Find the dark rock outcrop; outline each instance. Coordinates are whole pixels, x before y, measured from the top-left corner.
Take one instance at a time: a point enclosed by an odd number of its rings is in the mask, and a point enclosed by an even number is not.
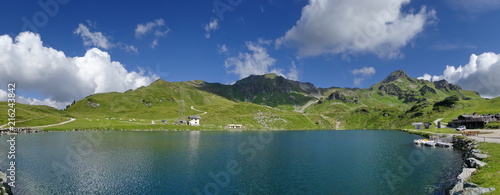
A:
[[[435,81],[433,82],[436,88],[436,89],[441,90],[445,90],[443,91],[449,92],[455,90],[461,90],[462,88],[458,85],[454,85],[450,83],[443,79],[444,80]]]

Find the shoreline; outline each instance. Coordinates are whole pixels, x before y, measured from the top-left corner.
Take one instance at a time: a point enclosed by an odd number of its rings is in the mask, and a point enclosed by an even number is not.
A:
[[[462,153],[462,161],[463,165],[461,169],[460,174],[456,176],[456,182],[444,190],[449,194],[481,194],[491,192],[497,190],[493,187],[485,188],[473,183],[469,182],[473,173],[474,173],[480,169],[488,164],[482,161],[490,156],[481,153],[482,151],[477,149],[479,143],[474,139],[459,135],[448,134],[444,134],[447,136],[451,135],[453,140],[453,147],[461,151]],[[434,136],[442,136],[442,134],[418,131],[406,129],[401,129],[401,131],[411,134],[418,135],[427,138]]]
[[[0,194],[4,195],[5,194],[11,195],[13,194],[11,190],[11,188],[8,184],[7,181],[7,177],[6,173],[3,173],[0,169]]]

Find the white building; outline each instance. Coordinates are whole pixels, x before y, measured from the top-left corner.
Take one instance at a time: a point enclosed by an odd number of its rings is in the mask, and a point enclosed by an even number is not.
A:
[[[239,124],[230,124],[226,127],[230,129],[242,129],[243,127],[243,125]]]
[[[201,117],[196,115],[192,115],[194,116],[189,116],[188,119],[189,119],[188,124],[192,126],[198,126],[200,125],[200,121]]]

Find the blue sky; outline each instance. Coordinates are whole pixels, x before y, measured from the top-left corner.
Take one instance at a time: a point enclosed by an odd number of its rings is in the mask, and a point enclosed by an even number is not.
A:
[[[93,93],[119,91],[146,85],[158,78],[170,81],[200,80],[230,84],[251,74],[277,73],[290,79],[310,82],[320,87],[358,87],[365,88],[381,80],[394,70],[403,69],[411,76],[429,80],[445,79],[473,90],[478,90],[484,97],[495,97],[500,95],[500,81],[494,76],[500,74],[500,0],[443,0],[437,1],[409,0],[382,0],[378,1],[362,0],[312,0],[278,1],[274,0],[156,1],[108,1],[42,0],[37,1],[3,1],[0,7],[0,56],[0,81],[5,83],[11,81],[19,83],[19,92],[24,102],[34,104],[46,104],[58,107]],[[0,99],[6,99],[5,88],[0,91]]]

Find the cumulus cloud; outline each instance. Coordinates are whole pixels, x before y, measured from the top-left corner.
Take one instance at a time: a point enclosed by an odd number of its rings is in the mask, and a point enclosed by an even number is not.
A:
[[[228,73],[232,73],[238,75],[240,79],[247,77],[251,75],[262,75],[268,73],[274,73],[281,76],[294,80],[298,79],[300,73],[293,62],[292,65],[288,73],[284,73],[285,71],[281,69],[277,68],[273,68],[276,63],[276,59],[270,56],[267,51],[266,46],[268,46],[272,43],[270,41],[266,40],[259,39],[257,43],[251,42],[250,41],[246,42],[246,46],[249,52],[241,53],[241,51],[237,57],[230,57],[226,59],[224,65]]]
[[[122,42],[114,43],[110,41],[111,37],[106,36],[101,32],[91,32],[89,28],[85,25],[80,23],[78,27],[74,32],[74,34],[80,35],[83,41],[84,45],[85,46],[92,47],[96,47],[107,50],[116,47],[127,52],[133,52],[138,53],[138,50],[136,46],[126,44]],[[89,21],[87,21],[90,27],[95,27],[95,23],[93,23]]]
[[[410,0],[382,0],[378,1],[366,0],[310,0],[308,5],[303,8],[301,17],[291,29],[287,31],[285,35],[276,41],[276,46],[279,47],[283,45],[294,48],[297,48],[301,56],[315,56],[323,54],[334,54],[369,53],[375,54],[379,57],[389,59],[402,57],[400,49],[408,44],[415,36],[423,31],[426,25],[434,22],[436,17],[434,10],[427,10],[425,6],[415,13],[413,11],[403,12],[401,8],[410,2]]]
[[[360,75],[363,77],[354,78],[353,86],[359,87],[363,85],[362,84],[366,78],[376,73],[376,71],[374,67],[364,67],[360,69],[355,69],[351,71],[352,74],[356,76]]]
[[[143,70],[135,71],[129,71],[125,69],[124,65],[119,62],[111,61],[111,57],[108,53],[97,48],[93,48],[87,51],[83,57],[68,57],[63,52],[44,46],[42,41],[39,35],[29,32],[22,32],[14,40],[8,35],[4,35],[0,36],[0,52],[2,55],[0,58],[0,83],[5,83],[12,81],[19,83],[18,89],[29,91],[35,91],[40,93],[44,100],[40,100],[25,98],[26,101],[31,103],[50,102],[46,104],[58,105],[56,103],[68,102],[81,99],[89,94],[117,91],[115,92],[122,92],[129,89],[133,89],[149,84],[158,78],[155,74],[146,74]]]
[[[375,74],[376,72],[375,68],[371,67],[364,67],[360,69],[354,69],[352,72],[353,75],[357,75],[368,76]]]
[[[447,66],[442,75],[438,75],[432,76],[427,74],[417,78],[426,80],[435,81],[444,79],[451,83],[460,85],[465,89],[479,92],[484,97],[491,98],[500,96],[500,76],[500,54],[489,52],[478,55],[472,54],[470,57],[469,63],[465,65],[457,67],[453,66]]]
[[[150,45],[153,49],[154,48],[158,45],[160,37],[165,37],[171,30],[165,25],[165,21],[161,18],[144,24],[138,24],[135,30],[135,36],[138,40],[142,38],[148,34],[152,34],[154,38]]]
[[[268,73],[270,68],[275,65],[276,59],[272,58],[268,53],[266,48],[260,44],[251,42],[246,42],[246,47],[250,52],[245,53],[241,53],[236,57],[231,57],[225,60],[225,67],[229,73],[233,73],[239,75],[240,78],[244,78],[249,76],[253,74],[254,75],[260,75]]]
[[[203,28],[204,28],[205,32],[205,36],[208,40],[211,36],[211,33],[217,31],[215,30],[219,29],[219,21],[218,19],[214,19],[212,20],[207,24],[205,24]]]
[[[109,38],[105,36],[100,32],[91,32],[87,26],[83,24],[80,23],[78,27],[74,32],[74,34],[76,34],[80,35],[83,40],[85,46],[96,47],[98,47],[104,49],[109,49],[114,46],[113,45],[108,39]]]
[[[0,101],[7,101],[8,98],[7,93],[6,91],[0,89]]]
[[[424,74],[423,76],[419,77],[416,78],[420,80],[432,81],[436,81],[441,80],[440,77],[436,76],[432,76],[428,74]]]

